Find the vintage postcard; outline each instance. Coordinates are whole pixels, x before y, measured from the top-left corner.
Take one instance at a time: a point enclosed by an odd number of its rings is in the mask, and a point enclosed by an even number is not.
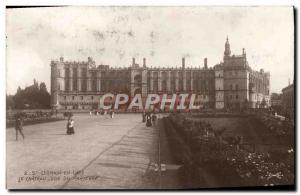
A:
[[[217,7],[185,6],[180,7],[122,6],[66,6],[62,7],[6,7],[6,189],[18,189],[192,189],[295,189],[295,167],[294,20],[294,8],[290,6]]]

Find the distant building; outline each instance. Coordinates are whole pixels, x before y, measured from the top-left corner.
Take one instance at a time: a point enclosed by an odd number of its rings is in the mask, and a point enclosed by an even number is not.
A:
[[[282,94],[272,93],[271,96],[271,105],[272,107],[281,106],[282,104]]]
[[[161,94],[188,93],[192,93],[197,94],[196,104],[201,105],[202,108],[213,108],[222,109],[226,108],[233,109],[252,108],[265,107],[270,105],[269,87],[270,74],[262,70],[258,72],[251,69],[247,62],[245,49],[242,55],[231,55],[228,37],[225,44],[224,58],[222,63],[216,65],[212,68],[208,68],[207,58],[205,58],[203,67],[191,68],[186,66],[185,58],[182,58],[181,67],[164,68],[155,68],[149,67],[146,63],[146,58],[144,58],[141,67],[133,57],[131,66],[124,68],[112,68],[108,65],[97,65],[89,56],[88,61],[82,62],[76,62],[66,61],[62,58],[57,61],[51,61],[51,97],[52,106],[59,109],[98,109],[101,96],[106,93],[125,93],[132,97],[136,94],[141,94],[144,99],[151,93]]]
[[[282,115],[282,94],[272,93],[271,96],[271,106],[272,110],[278,114]]]
[[[282,112],[287,118],[294,119],[294,88],[294,84],[290,84],[290,85],[282,89]]]
[[[225,108],[234,109],[249,108],[253,108],[270,107],[270,97],[269,93],[270,85],[270,73],[266,72],[262,69],[258,72],[259,71],[252,70],[247,61],[245,49],[244,48],[241,55],[231,55],[230,45],[227,37],[225,48],[223,62],[215,66],[216,94],[216,108],[222,108],[223,104]]]

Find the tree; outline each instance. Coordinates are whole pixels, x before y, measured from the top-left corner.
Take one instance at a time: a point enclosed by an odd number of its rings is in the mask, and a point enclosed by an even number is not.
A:
[[[13,97],[13,99],[15,103],[15,108],[20,109],[22,109],[24,105],[24,100],[22,96],[23,96],[23,91],[19,85],[18,88],[17,92]]]
[[[264,97],[261,103],[261,107],[264,108],[266,107],[266,101]]]
[[[38,83],[34,78],[34,82],[33,85],[26,87],[23,91],[19,86],[17,92],[12,98],[15,104],[14,108],[21,109],[25,108],[25,104],[26,108],[33,109],[49,109],[50,107],[50,95],[47,90],[46,84],[43,82],[38,85]]]
[[[50,103],[51,99],[50,95],[47,90],[46,85],[43,81],[40,85],[39,96],[39,102],[43,107],[44,108],[50,108]]]
[[[13,97],[15,96],[11,95],[6,95],[6,109],[14,109],[15,107],[15,103]]]

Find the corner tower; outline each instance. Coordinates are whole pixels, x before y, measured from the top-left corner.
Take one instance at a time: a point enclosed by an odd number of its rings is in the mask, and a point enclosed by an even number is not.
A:
[[[229,40],[227,35],[225,46],[224,56],[224,60],[225,59],[229,57],[230,57],[231,53]]]

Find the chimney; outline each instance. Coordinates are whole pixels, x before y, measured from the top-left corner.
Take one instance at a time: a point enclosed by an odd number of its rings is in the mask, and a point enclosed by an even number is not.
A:
[[[182,68],[185,69],[185,58],[182,58]]]
[[[143,58],[143,67],[146,67],[146,58]]]
[[[204,68],[207,69],[208,68],[207,65],[207,58],[204,58]]]
[[[132,58],[132,65],[135,65],[135,58]]]

